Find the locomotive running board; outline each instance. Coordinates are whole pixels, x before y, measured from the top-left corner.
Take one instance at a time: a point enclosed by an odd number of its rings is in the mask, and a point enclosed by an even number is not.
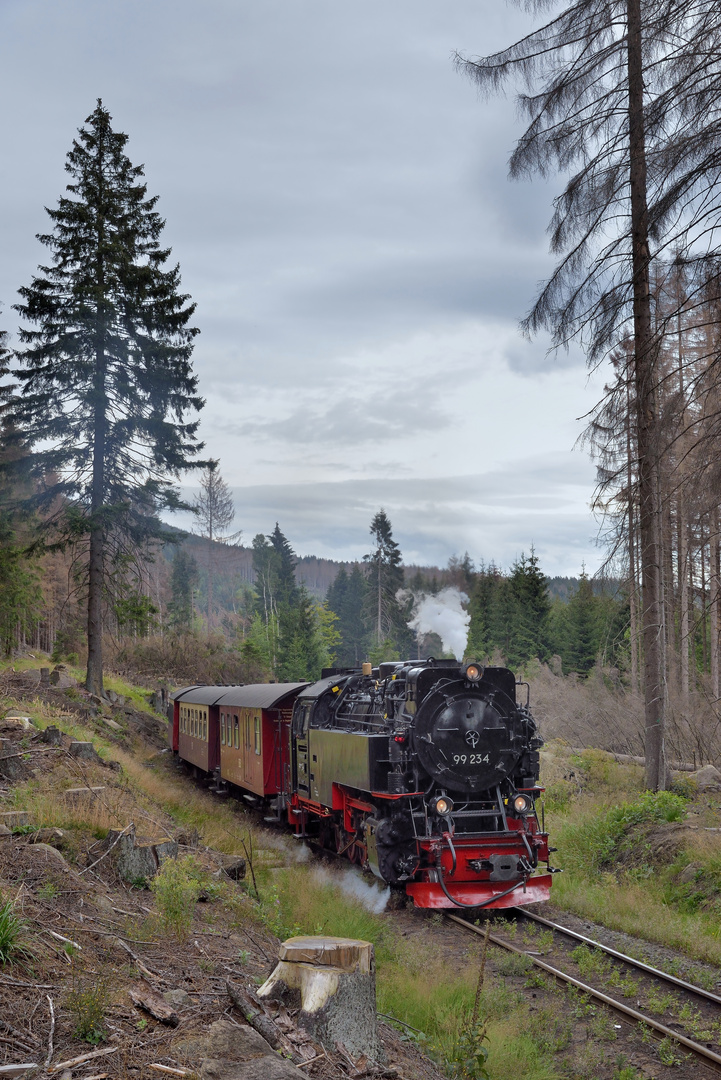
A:
[[[459,901],[463,905],[481,905],[487,908],[510,908],[550,900],[552,874],[543,874],[527,880],[525,890],[519,882],[519,887],[504,896],[498,896],[509,888],[509,882],[463,882],[455,883],[448,879],[444,882],[452,898]],[[421,908],[437,908],[454,909],[454,905],[447,897],[438,883],[421,881],[406,885],[406,891],[413,899],[415,906]]]

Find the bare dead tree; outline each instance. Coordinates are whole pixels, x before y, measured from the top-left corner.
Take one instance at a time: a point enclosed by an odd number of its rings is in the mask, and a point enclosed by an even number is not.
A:
[[[721,162],[721,14],[717,0],[574,0],[548,22],[504,51],[482,59],[457,58],[457,64],[487,92],[499,90],[512,78],[522,83],[518,103],[530,122],[510,159],[511,176],[546,175],[556,169],[571,177],[556,201],[550,228],[551,248],[561,259],[522,325],[529,332],[549,328],[556,348],[578,340],[586,348],[589,365],[595,366],[627,335],[633,342],[632,368],[638,483],[637,533],[644,667],[646,783],[652,790],[665,786],[666,667],[659,488],[658,360],[660,327],[652,320],[651,276],[654,263],[674,252],[696,290],[702,290],[720,235],[718,188]],[[515,0],[538,13],[555,6],[551,0]]]
[[[235,516],[234,504],[231,493],[219,470],[219,459],[211,459],[202,474],[200,483],[201,489],[194,499],[193,504],[199,524],[199,534],[207,540],[208,571],[207,586],[207,624],[209,634],[211,627],[214,556],[214,543],[227,543],[240,537],[239,533],[232,536],[225,535]]]

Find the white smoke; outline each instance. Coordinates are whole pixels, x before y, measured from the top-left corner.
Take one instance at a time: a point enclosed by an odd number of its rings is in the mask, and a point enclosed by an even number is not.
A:
[[[407,626],[418,634],[436,633],[441,639],[444,650],[451,650],[458,661],[463,659],[466,647],[470,622],[470,613],[462,606],[468,603],[468,596],[454,586],[441,589],[437,594],[415,594],[408,590],[402,590],[396,595],[402,602],[413,596],[413,612]]]
[[[371,881],[364,879],[359,870],[355,870],[350,866],[338,866],[331,871],[324,867],[316,867],[313,871],[313,878],[319,885],[332,884],[339,888],[347,895],[359,901],[369,911],[375,914],[380,914],[385,908],[390,895],[390,887],[375,879]]]

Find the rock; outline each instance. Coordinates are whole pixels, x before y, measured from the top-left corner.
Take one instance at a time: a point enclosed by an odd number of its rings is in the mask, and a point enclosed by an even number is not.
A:
[[[299,1080],[307,1076],[288,1061],[276,1054],[259,1034],[249,1027],[235,1025],[225,1020],[218,1020],[210,1026],[206,1046],[212,1055],[201,1060],[200,1080]]]
[[[360,940],[319,936],[294,937],[282,943],[279,950],[279,962],[270,977],[257,992],[259,999],[278,999],[292,1007],[301,1006],[295,1021],[315,1040],[329,1047],[340,1041],[354,1058],[364,1055],[378,1062],[383,1053],[377,1031],[374,950],[372,943]]]
[[[679,874],[677,879],[679,883],[687,884],[694,881],[698,872],[703,868],[700,865],[692,863],[683,869],[683,871]]]
[[[176,858],[178,853],[178,843],[174,840],[168,839],[152,842],[138,842],[134,825],[118,839],[120,830],[110,830],[104,841],[99,845],[95,845],[89,852],[90,862],[94,862],[104,852],[112,848],[108,857],[119,877],[128,882],[135,883],[152,879],[167,858]]]
[[[192,998],[186,991],[181,988],[177,988],[166,992],[162,995],[165,1001],[177,1008],[181,1008],[192,1004]]]
[[[196,827],[191,829],[181,829],[176,833],[175,838],[179,845],[191,847],[198,847],[201,837]]]
[[[287,1060],[276,1055],[271,1051],[272,1056],[239,1063],[216,1059],[204,1059],[201,1063],[200,1080],[299,1080],[303,1078],[307,1079],[307,1075],[293,1065]]]
[[[707,765],[696,771],[689,774],[687,778],[695,782],[700,792],[709,791],[721,791],[721,773],[712,765]]]
[[[25,827],[30,824],[30,814],[26,811],[11,811],[0,813],[0,822],[4,823],[8,828],[12,829]]]
[[[559,677],[563,676],[562,658],[558,655],[553,655],[548,662],[548,666],[553,674]]]
[[[240,856],[235,856],[225,861],[222,868],[225,875],[235,881],[244,880],[246,872],[246,860]]]
[[[56,848],[44,843],[36,843],[27,846],[26,852],[32,859],[34,864],[47,870],[61,873],[77,885],[82,885],[82,880],[79,876],[68,864],[65,859]]]
[[[55,848],[62,848],[67,842],[66,834],[60,828],[43,828],[34,833],[30,839],[30,843],[35,844],[40,843],[47,844]]]
[[[69,748],[70,755],[78,759],[94,763],[101,763],[101,759],[97,753],[92,742],[72,741]]]
[[[122,727],[114,720],[101,714],[98,714],[97,718],[104,724],[112,730],[118,732],[122,731]]]
[[[49,679],[50,685],[63,689],[78,686],[77,680],[67,674],[67,671],[64,665],[57,665],[50,674]]]
[[[34,728],[30,717],[12,714],[8,714],[4,718],[1,725],[3,730],[8,730],[27,731]]]
[[[4,823],[0,823],[0,839],[7,837],[11,837],[12,833],[11,829]]]
[[[42,732],[42,740],[46,743],[53,746],[60,746],[62,743],[62,732],[54,725],[50,725]]]

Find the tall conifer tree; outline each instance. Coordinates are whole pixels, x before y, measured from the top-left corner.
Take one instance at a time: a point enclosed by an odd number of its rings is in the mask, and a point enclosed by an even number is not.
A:
[[[182,506],[173,482],[184,470],[198,466],[197,421],[185,418],[202,407],[190,361],[196,330],[189,325],[195,307],[180,290],[179,266],[165,267],[171,252],[158,243],[165,223],[156,211],[157,197],[148,197],[142,166],[134,166],[125,154],[127,136],[112,129],[110,115],[100,101],[68,153],[65,169],[72,180],[56,208],[47,210],[54,229],[37,237],[51,253],[50,263],[20,293],[23,302],[15,306],[25,321],[14,375],[20,387],[5,406],[6,419],[22,433],[30,450],[29,463],[42,499],[53,511],[56,538],[87,541],[88,635],[87,689],[99,694],[103,686],[102,644],[104,583],[110,537],[123,536],[132,547],[160,533],[157,510]]]

